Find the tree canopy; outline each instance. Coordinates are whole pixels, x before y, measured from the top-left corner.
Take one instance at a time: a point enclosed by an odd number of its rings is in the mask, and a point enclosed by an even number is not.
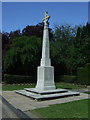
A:
[[[90,38],[90,24],[86,23],[88,24],[81,26],[77,26],[73,27],[67,24],[65,25],[61,25],[55,26],[54,31],[51,30],[53,29],[49,29],[50,39],[50,47],[52,64],[55,68],[55,74],[59,74],[57,75],[64,74],[76,74],[77,68],[83,66],[87,63],[90,62]],[[8,33],[2,33],[2,37],[3,49],[4,53],[5,53],[3,57],[3,64],[4,72],[6,73],[19,74],[32,75],[36,74],[37,67],[40,63],[42,42],[43,30],[43,23],[40,23],[34,26],[26,26],[20,33],[20,30],[18,30]]]
[[[31,37],[25,36],[21,36],[23,37],[18,37],[14,38],[9,50],[7,52],[5,56],[4,57],[4,70],[6,73],[19,74],[23,74],[27,75],[30,74],[31,76],[32,72],[34,74],[36,70],[36,68],[39,64],[40,60],[41,46],[41,39],[37,37],[33,36]]]

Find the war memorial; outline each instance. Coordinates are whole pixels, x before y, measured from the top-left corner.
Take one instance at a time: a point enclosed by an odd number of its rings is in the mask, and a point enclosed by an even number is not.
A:
[[[50,18],[50,15],[49,17],[48,12],[45,12],[45,15],[43,19],[44,25],[43,36],[42,51],[42,57],[40,62],[40,66],[37,67],[37,83],[35,88],[24,88],[24,90],[20,90],[16,91],[15,92],[22,95],[32,98],[36,100],[43,100],[50,99],[59,98],[71,96],[77,95],[81,94],[78,92],[70,91],[66,89],[56,89],[55,83],[54,80],[54,67],[52,66],[51,65],[50,52],[49,47],[50,49],[49,44],[49,32],[48,30],[49,26],[49,22],[48,22]]]

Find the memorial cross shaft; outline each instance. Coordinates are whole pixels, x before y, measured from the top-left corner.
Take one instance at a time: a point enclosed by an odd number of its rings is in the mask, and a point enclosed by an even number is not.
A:
[[[43,19],[44,25],[43,38],[42,52],[41,66],[50,66],[51,65],[50,54],[49,50],[50,52],[49,47],[49,36],[48,25],[48,21],[50,17],[46,11],[45,13],[45,17]]]
[[[42,56],[40,65],[37,69],[37,82],[36,89],[40,91],[47,90],[51,90],[55,89],[54,78],[54,68],[55,67],[51,66],[50,54],[49,45],[49,35],[48,24],[49,26],[48,21],[50,17],[48,14],[48,12],[45,12],[45,17],[43,18],[44,26],[43,37],[42,52]]]

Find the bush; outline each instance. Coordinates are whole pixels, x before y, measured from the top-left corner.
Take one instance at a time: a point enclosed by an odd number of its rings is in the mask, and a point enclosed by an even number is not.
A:
[[[55,79],[56,82],[61,82],[74,83],[76,80],[76,76],[67,75],[63,75],[61,76],[56,76]]]
[[[63,75],[61,78],[63,82],[74,83],[76,80],[76,76],[67,75]]]
[[[90,83],[90,63],[88,63],[84,66],[86,67],[81,67],[77,69],[77,83],[79,83],[89,85]]]
[[[36,77],[34,76],[26,76],[16,75],[8,74],[4,74],[4,78],[3,78],[5,83],[11,84],[24,83],[32,83],[36,82]]]

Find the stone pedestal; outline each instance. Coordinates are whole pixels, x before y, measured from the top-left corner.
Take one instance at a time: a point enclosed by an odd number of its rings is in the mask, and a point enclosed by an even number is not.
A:
[[[51,66],[47,67],[43,66],[39,66],[37,69],[37,82],[36,89],[41,91],[42,89],[42,91],[45,90],[54,90],[55,89],[54,78],[54,67]]]

